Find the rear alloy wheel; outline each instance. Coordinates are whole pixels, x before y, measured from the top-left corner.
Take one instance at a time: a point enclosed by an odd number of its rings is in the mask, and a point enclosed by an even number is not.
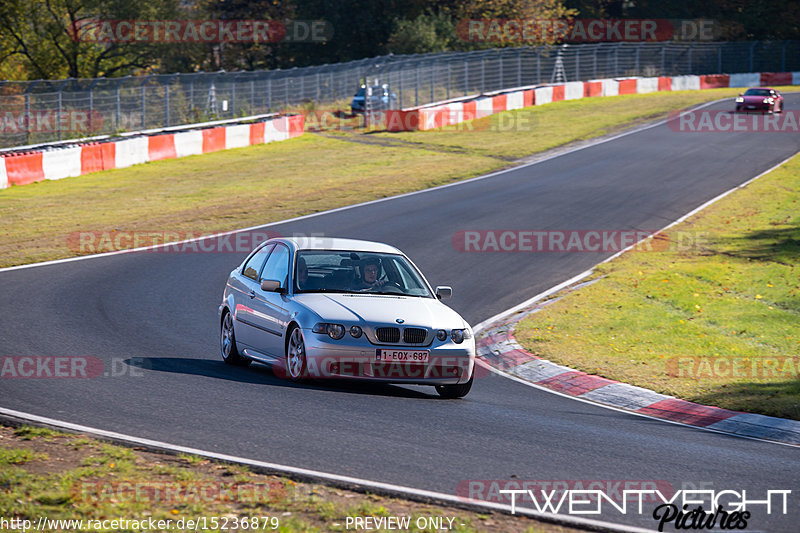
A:
[[[291,331],[286,351],[286,357],[285,364],[288,377],[293,381],[298,381],[307,376],[307,365],[306,354],[303,336],[299,327],[295,327]]]
[[[451,399],[461,398],[467,395],[471,389],[474,377],[474,370],[473,375],[465,384],[445,385],[436,385],[435,388],[437,392],[442,398]]]
[[[238,366],[248,366],[251,362],[251,360],[241,355],[236,347],[236,343],[233,322],[231,313],[226,311],[221,324],[220,343],[221,354],[224,362],[231,365]]]

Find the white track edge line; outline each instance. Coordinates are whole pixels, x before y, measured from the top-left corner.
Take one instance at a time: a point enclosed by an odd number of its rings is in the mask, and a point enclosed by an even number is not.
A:
[[[711,199],[655,232],[654,232],[596,264],[589,269],[513,307],[499,313],[481,322],[472,328],[476,336],[488,325],[512,315],[548,296],[591,275],[597,266],[611,261],[641,244],[645,241],[684,221],[737,190],[745,187],[765,175],[776,170],[791,160],[800,152],[796,152],[782,161],[752,178],[726,191]]]
[[[10,271],[91,259],[162,248],[239,233],[246,232],[307,219],[352,209],[438,190],[467,184],[538,164],[582,150],[596,146],[659,126],[667,122],[670,117],[623,132],[609,138],[601,138],[593,142],[566,150],[535,161],[524,163],[472,178],[425,189],[410,192],[384,198],[380,198],[364,202],[268,223],[179,241],[135,248],[59,259],[0,268],[0,273]],[[687,113],[729,99],[724,98],[699,105],[682,112]]]
[[[577,396],[572,396],[562,392],[554,390],[496,368],[484,361],[476,358],[476,362],[490,371],[500,376],[533,388],[569,399],[615,411],[625,414],[633,415],[646,418],[657,421],[729,436],[766,443],[780,445],[795,448],[800,448],[800,444],[796,444],[780,441],[771,440],[764,438],[738,434],[713,428],[693,425],[678,421],[662,418],[617,406]],[[627,385],[626,383],[620,382],[616,382],[622,385]]]
[[[202,456],[225,462],[243,464],[277,472],[347,485],[356,485],[366,488],[372,488],[398,494],[407,494],[447,504],[467,505],[511,513],[511,506],[502,504],[459,497],[443,493],[370,480],[266,462],[162,442],[99,429],[22,412],[0,407],[0,414],[15,419],[24,420],[121,442],[144,446],[148,448]],[[628,531],[649,533],[653,531],[599,520],[574,517],[569,515],[538,512],[534,509],[516,506],[517,514],[547,521],[576,526],[586,526],[611,531],[629,532]]]
[[[664,227],[598,263],[591,268],[509,309],[481,322],[472,329],[476,338],[488,325],[502,320],[561,290],[590,276],[598,265],[609,262],[645,241],[684,221],[737,190],[745,187],[765,175],[776,170],[797,156],[797,152],[772,167],[711,199]],[[609,409],[670,423],[721,434],[734,436],[767,443],[776,444],[792,447],[800,447],[796,444],[728,432],[706,427],[693,425],[661,418],[599,402],[565,394],[539,385],[502,371],[477,358],[475,361],[486,367],[491,371],[513,380],[547,392]]]

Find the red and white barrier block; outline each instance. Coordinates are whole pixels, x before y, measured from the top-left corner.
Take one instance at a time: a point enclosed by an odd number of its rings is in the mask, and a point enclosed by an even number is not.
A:
[[[536,87],[532,89],[513,90],[502,94],[478,97],[471,100],[438,105],[410,110],[391,110],[386,112],[386,131],[399,131],[431,130],[489,116],[500,112],[519,109],[535,105],[542,105],[560,101],[599,96],[611,96],[669,91],[696,90],[718,88],[787,85],[800,85],[800,71],[779,73],[764,73],[693,75],[666,77],[638,77],[594,80]]]
[[[94,142],[61,148],[43,149],[0,156],[0,189],[15,185],[23,185],[47,179],[53,180],[82,175],[102,170],[127,167],[147,162],[208,153],[223,150],[290,139],[304,134],[304,115],[292,115],[249,124],[241,124],[203,129],[134,137],[108,142]]]

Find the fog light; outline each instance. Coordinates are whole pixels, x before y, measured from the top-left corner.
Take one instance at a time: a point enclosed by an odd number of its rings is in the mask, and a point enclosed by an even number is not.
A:
[[[436,331],[436,338],[440,341],[445,341],[447,338],[447,331],[441,329]]]
[[[358,326],[352,326],[350,329],[350,335],[354,338],[359,338],[362,334],[362,329]]]

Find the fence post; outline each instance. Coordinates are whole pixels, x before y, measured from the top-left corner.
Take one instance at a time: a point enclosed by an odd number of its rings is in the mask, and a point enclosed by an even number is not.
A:
[[[598,75],[597,74],[597,49],[595,45],[593,52],[593,79],[597,79]]]
[[[581,80],[580,73],[580,48],[576,46],[575,51],[575,81],[579,81]]]
[[[271,73],[269,77],[267,80],[267,112],[271,112],[272,107],[271,103],[272,99],[272,75]]]
[[[250,110],[249,115],[255,115],[255,87],[254,80],[251,79],[249,84],[250,86]]]
[[[121,80],[116,83],[115,89],[115,130],[118,131],[120,130],[121,118],[121,108],[120,91],[119,87],[120,87]]]
[[[403,88],[404,70],[398,70],[398,101],[399,109],[403,109]]]
[[[235,106],[236,100],[236,91],[237,81],[234,75],[231,85],[231,102],[230,106],[231,116],[234,117],[236,116]]]
[[[417,62],[415,71],[416,75],[415,90],[415,106],[419,106],[419,89],[420,81],[419,62],[418,64]]]
[[[498,59],[499,69],[499,81],[498,86],[492,88],[502,89],[505,85],[503,79],[503,75],[504,71],[503,66],[503,49],[501,48],[498,53],[499,57]]]
[[[536,82],[537,84],[541,82],[541,58],[540,54],[541,50],[540,46],[536,51],[537,67],[537,78]]]
[[[666,47],[662,45],[661,54],[661,70],[660,74],[661,76],[665,76],[667,74],[665,68],[665,63]]]
[[[522,86],[522,48],[520,48],[519,50],[518,48],[517,59],[517,66],[518,70],[517,81],[517,86],[520,87]]]
[[[429,103],[432,103],[436,101],[435,97],[434,88],[434,81],[436,70],[436,61],[434,60],[431,68],[430,69],[430,98]]]
[[[145,117],[146,110],[145,87],[144,82],[141,87],[141,129],[144,130],[146,122]]]
[[[693,46],[690,42],[687,54],[688,69],[687,74],[691,74],[692,72],[692,54]]]
[[[481,94],[485,94],[485,57],[481,57]]]
[[[464,96],[467,96],[469,93],[469,77],[468,64],[468,60],[464,59]]]
[[[62,97],[63,85],[67,82],[63,82],[59,84],[57,106],[57,118],[58,136],[58,140],[62,140],[62,131],[61,127],[62,113]]]
[[[31,124],[30,115],[30,97],[28,91],[26,90],[24,98],[25,118],[24,120],[26,129],[26,144],[30,143],[29,142],[30,136],[30,122]]]
[[[165,108],[165,122],[167,127],[171,126],[170,125],[170,121],[169,98],[169,86],[165,84],[164,88]]]
[[[635,57],[635,68],[634,75],[638,77],[640,70],[640,46],[637,45],[635,49],[636,50]]]
[[[94,97],[93,84],[89,90],[89,116],[88,120],[89,124],[89,133],[93,132],[93,103]]]
[[[786,49],[788,42],[785,41],[782,47],[781,71],[781,72],[785,72],[786,70]]]
[[[447,79],[447,95],[446,97],[448,101],[451,97],[451,63],[449,60],[447,63],[447,70],[448,74]]]

